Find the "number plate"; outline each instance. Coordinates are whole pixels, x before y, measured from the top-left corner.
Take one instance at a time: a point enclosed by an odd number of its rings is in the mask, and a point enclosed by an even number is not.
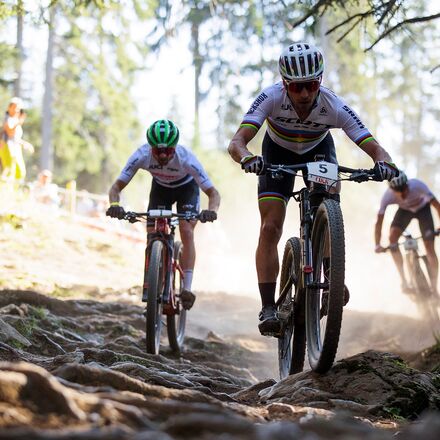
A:
[[[331,185],[338,180],[338,165],[324,161],[313,162],[307,163],[308,176],[308,180],[314,182],[325,185]]]
[[[167,217],[171,217],[172,216],[172,212],[171,210],[167,210],[157,209],[155,210],[151,210],[148,212],[148,216],[151,218]]]

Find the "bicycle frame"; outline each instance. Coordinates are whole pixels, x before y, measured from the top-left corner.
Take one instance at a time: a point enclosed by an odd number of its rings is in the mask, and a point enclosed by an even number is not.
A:
[[[346,303],[345,270],[345,241],[342,212],[339,203],[334,200],[332,188],[341,180],[348,180],[362,182],[376,179],[375,170],[352,169],[327,162],[317,156],[315,162],[295,165],[266,165],[266,171],[272,172],[272,179],[282,178],[283,173],[296,175],[297,171],[301,171],[307,186],[289,195],[299,204],[300,216],[300,236],[288,238],[284,251],[280,279],[281,290],[275,305],[281,325],[280,332],[274,335],[278,337],[278,352],[280,373],[281,377],[302,371],[306,349],[311,368],[316,372],[325,373],[331,368],[336,355],[341,329],[343,307]],[[341,177],[339,173],[349,174]]]
[[[311,232],[313,224],[313,215],[310,203],[310,195],[314,193],[323,195],[323,198],[329,197],[331,193],[326,189],[326,185],[318,184],[318,187],[310,189],[306,187],[289,195],[299,203],[300,215],[300,230],[301,246],[302,250],[301,255],[301,280],[294,280],[292,276],[286,284],[276,302],[277,308],[284,300],[293,283],[299,281],[301,287],[326,287],[324,286],[313,286],[313,269],[312,264],[313,258],[311,246]],[[355,169],[338,165],[338,172],[345,173],[351,173],[350,177],[346,179],[339,178],[338,182],[344,180],[351,180],[359,183],[370,180],[375,180],[373,170],[361,169]],[[271,172],[275,178],[281,178],[283,173],[297,175],[297,171],[305,172],[307,164],[291,165],[277,165],[267,164],[266,171]],[[321,158],[317,157],[317,162],[321,161]]]
[[[174,219],[160,217],[155,219],[154,231],[149,233],[148,234],[149,240],[145,252],[145,274],[148,273],[149,259],[150,249],[154,241],[159,240],[164,244],[165,252],[165,278],[164,289],[161,296],[164,315],[172,315],[180,313],[176,303],[175,296],[173,295],[174,289],[172,274],[178,270],[182,278],[185,276],[178,262],[174,257],[174,244],[175,230],[178,220]],[[144,279],[144,290],[143,301],[146,301],[145,293],[148,286],[146,283],[146,279]]]
[[[430,288],[432,288],[430,278],[429,266],[426,260],[426,255],[420,255],[419,253],[418,240],[424,238],[421,236],[417,237],[413,237],[409,232],[405,231],[403,234],[404,240],[396,245],[399,245],[403,246],[405,253],[405,260],[408,272],[408,275],[412,278],[413,274],[412,267],[416,264],[419,266],[421,271],[425,274],[426,280]],[[410,284],[419,291],[418,283],[414,279],[410,279]],[[419,262],[421,258],[425,263],[426,274]],[[439,233],[438,231],[433,234],[438,235]],[[391,249],[390,245],[387,249]],[[418,292],[420,294],[424,292]]]
[[[277,308],[284,300],[293,283],[296,281],[300,287],[308,287],[312,286],[313,282],[312,252],[311,241],[311,232],[313,224],[313,220],[310,203],[310,190],[307,188],[302,188],[300,191],[292,192],[291,196],[299,203],[300,215],[301,260],[300,271],[302,275],[299,280],[294,280],[292,275],[280,294],[280,295],[276,303]]]

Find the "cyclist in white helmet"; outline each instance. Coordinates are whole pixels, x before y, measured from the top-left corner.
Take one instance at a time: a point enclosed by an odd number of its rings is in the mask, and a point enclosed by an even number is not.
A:
[[[209,178],[203,167],[194,154],[186,147],[178,143],[179,139],[179,129],[171,120],[163,119],[152,123],[146,132],[147,142],[136,150],[130,157],[121,173],[110,189],[109,198],[110,206],[106,213],[109,217],[123,218],[126,212],[120,204],[120,194],[140,168],[146,170],[153,176],[148,209],[171,209],[176,202],[178,212],[188,212],[199,213],[200,205],[200,188],[208,197],[208,208],[200,212],[199,218],[201,222],[213,221],[217,219],[217,213],[220,203],[220,195]],[[183,246],[181,265],[184,272],[183,289],[181,294],[182,306],[188,310],[194,305],[195,295],[191,290],[196,254],[194,242],[194,231],[197,221],[179,221],[180,236]],[[153,225],[148,225],[147,231],[151,233]]]
[[[293,189],[294,177],[286,177],[281,180],[275,180],[269,175],[261,175],[265,162],[280,164],[295,164],[313,161],[316,155],[323,155],[326,161],[337,163],[336,153],[330,129],[342,128],[351,140],[355,143],[373,159],[378,178],[389,180],[398,175],[398,170],[392,162],[390,155],[381,147],[355,112],[340,98],[322,84],[322,77],[324,70],[324,59],[322,53],[314,46],[305,42],[292,44],[283,50],[279,59],[279,72],[282,80],[262,90],[251,105],[229,145],[228,150],[233,159],[238,162],[246,173],[256,173],[259,177],[258,192],[261,221],[260,235],[256,253],[256,264],[262,307],[259,317],[259,329],[262,334],[275,334],[279,331],[280,323],[276,314],[275,301],[276,280],[279,270],[279,262],[277,246],[281,236],[289,195]],[[254,154],[246,147],[265,121],[267,125],[261,154]],[[334,194],[334,198],[338,200],[340,194]]]
[[[377,217],[375,228],[375,252],[379,253],[385,250],[381,245],[381,234],[383,221],[386,209],[390,204],[398,204],[398,209],[393,219],[390,227],[389,236],[390,248],[393,259],[401,278],[403,292],[410,292],[411,287],[408,285],[403,263],[403,257],[397,244],[401,235],[408,226],[412,219],[418,219],[420,230],[423,237],[429,268],[430,281],[435,294],[437,293],[438,271],[438,260],[434,245],[435,231],[433,218],[431,210],[431,205],[435,208],[440,219],[440,204],[432,192],[425,183],[418,179],[408,179],[404,172],[401,170],[399,176],[391,180],[389,184],[389,188],[383,195]]]

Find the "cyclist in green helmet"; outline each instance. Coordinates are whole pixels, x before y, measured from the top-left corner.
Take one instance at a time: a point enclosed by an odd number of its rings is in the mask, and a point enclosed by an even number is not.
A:
[[[203,167],[193,153],[186,147],[178,143],[179,139],[179,129],[171,120],[163,119],[152,123],[147,130],[146,135],[148,142],[137,149],[131,156],[121,173],[112,186],[109,193],[110,206],[106,215],[117,218],[124,218],[125,210],[120,204],[120,194],[140,168],[149,171],[153,178],[149,199],[148,209],[171,209],[176,202],[178,212],[192,212],[196,214],[200,211],[200,188],[208,197],[208,209],[201,211],[199,215],[200,222],[214,221],[217,217],[217,213],[220,203],[220,195],[212,183]],[[191,292],[191,287],[196,254],[194,242],[194,230],[197,220],[191,221],[180,221],[179,226],[180,236],[183,246],[181,265],[184,272],[184,284],[181,296],[183,307],[188,310],[194,305],[195,295]],[[153,224],[147,225],[147,231],[151,231]]]

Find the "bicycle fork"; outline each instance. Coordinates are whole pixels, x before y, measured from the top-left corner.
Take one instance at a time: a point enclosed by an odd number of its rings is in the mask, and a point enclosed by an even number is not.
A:
[[[301,269],[304,287],[310,287],[313,283],[313,264],[311,240],[312,217],[311,212],[309,193],[307,188],[303,188],[300,193],[300,201],[299,199],[301,226],[300,224],[301,245],[302,254],[301,257]]]

